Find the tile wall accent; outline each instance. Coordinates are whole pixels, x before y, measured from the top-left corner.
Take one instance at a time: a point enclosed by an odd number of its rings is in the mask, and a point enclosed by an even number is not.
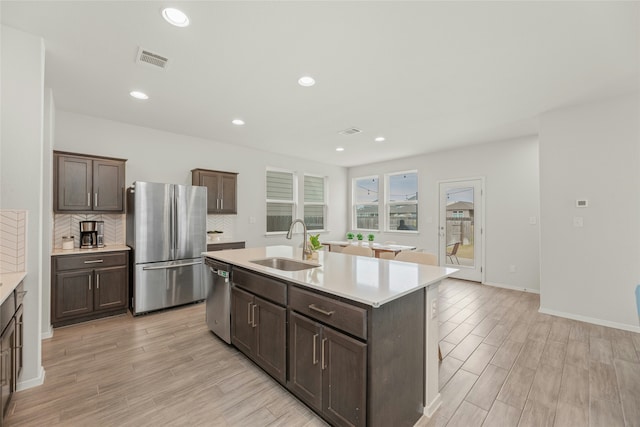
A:
[[[0,210],[0,273],[8,273],[25,271],[25,255],[26,229],[27,211],[23,210]]]
[[[233,221],[234,217],[227,215],[213,215],[209,214],[211,215],[207,215],[207,231],[212,231],[216,230],[224,232],[223,237],[226,238],[233,238],[232,231],[233,233]]]
[[[125,232],[125,215],[121,214],[54,214],[54,237],[53,235],[54,248],[62,248],[62,236],[74,236],[74,243],[75,247],[80,247],[80,238],[79,221],[104,221],[104,233],[105,245],[124,245],[126,237]]]

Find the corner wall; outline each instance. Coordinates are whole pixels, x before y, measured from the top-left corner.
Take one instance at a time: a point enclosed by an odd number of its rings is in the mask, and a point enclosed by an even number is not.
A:
[[[633,290],[640,281],[640,95],[636,93],[632,95],[550,112],[540,118],[541,260],[541,312],[547,313],[640,332]],[[576,199],[588,199],[589,207],[576,208]],[[579,227],[574,224],[574,218],[582,218],[583,226]]]
[[[1,112],[0,199],[0,209],[26,210],[26,275],[24,285],[27,292],[24,301],[24,368],[18,384],[19,389],[40,385],[45,378],[41,362],[41,334],[42,286],[49,286],[48,277],[44,277],[42,268],[43,236],[51,232],[46,227],[47,206],[43,203],[43,160],[44,58],[45,51],[42,39],[6,26],[1,26],[1,72],[0,86]]]

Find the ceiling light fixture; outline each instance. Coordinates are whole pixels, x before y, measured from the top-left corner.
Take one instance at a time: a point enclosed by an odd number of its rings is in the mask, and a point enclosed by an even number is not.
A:
[[[343,152],[344,150],[344,148],[342,147],[337,147],[336,150],[338,152]]]
[[[237,126],[241,126],[245,124],[245,122],[243,120],[239,119],[234,119],[233,121],[232,119],[232,124],[236,125]]]
[[[131,91],[130,94],[131,97],[141,100],[146,100],[150,97],[148,95],[140,91]]]
[[[385,138],[383,137],[376,137],[375,140],[375,142],[384,142],[385,140]]]
[[[177,9],[173,8],[166,8],[162,10],[162,15],[165,20],[169,23],[175,26],[181,27],[185,27],[189,25],[189,19],[185,13]]]
[[[298,84],[304,87],[310,87],[314,85],[315,85],[315,79],[309,76],[303,76],[298,80]]]

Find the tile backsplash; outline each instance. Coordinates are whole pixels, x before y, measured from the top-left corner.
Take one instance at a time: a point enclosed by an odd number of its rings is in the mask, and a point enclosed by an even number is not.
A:
[[[218,215],[209,214],[207,217],[207,224],[206,231],[213,231],[215,230],[223,232],[223,238],[232,238],[233,226],[233,217],[229,215]]]
[[[27,211],[23,210],[3,210],[0,210],[0,273],[8,273],[25,271],[25,259],[26,229]]]
[[[54,248],[62,248],[62,236],[74,236],[74,247],[80,247],[80,238],[79,221],[104,221],[104,235],[105,245],[124,245],[126,241],[125,228],[125,214],[54,214],[54,231],[53,240]]]

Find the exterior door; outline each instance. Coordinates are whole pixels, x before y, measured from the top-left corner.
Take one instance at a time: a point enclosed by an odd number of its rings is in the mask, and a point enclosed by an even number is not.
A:
[[[452,267],[460,270],[452,277],[480,282],[484,281],[483,241],[484,237],[483,228],[483,196],[484,178],[476,178],[478,179],[442,181],[439,185],[439,253],[440,265]]]

